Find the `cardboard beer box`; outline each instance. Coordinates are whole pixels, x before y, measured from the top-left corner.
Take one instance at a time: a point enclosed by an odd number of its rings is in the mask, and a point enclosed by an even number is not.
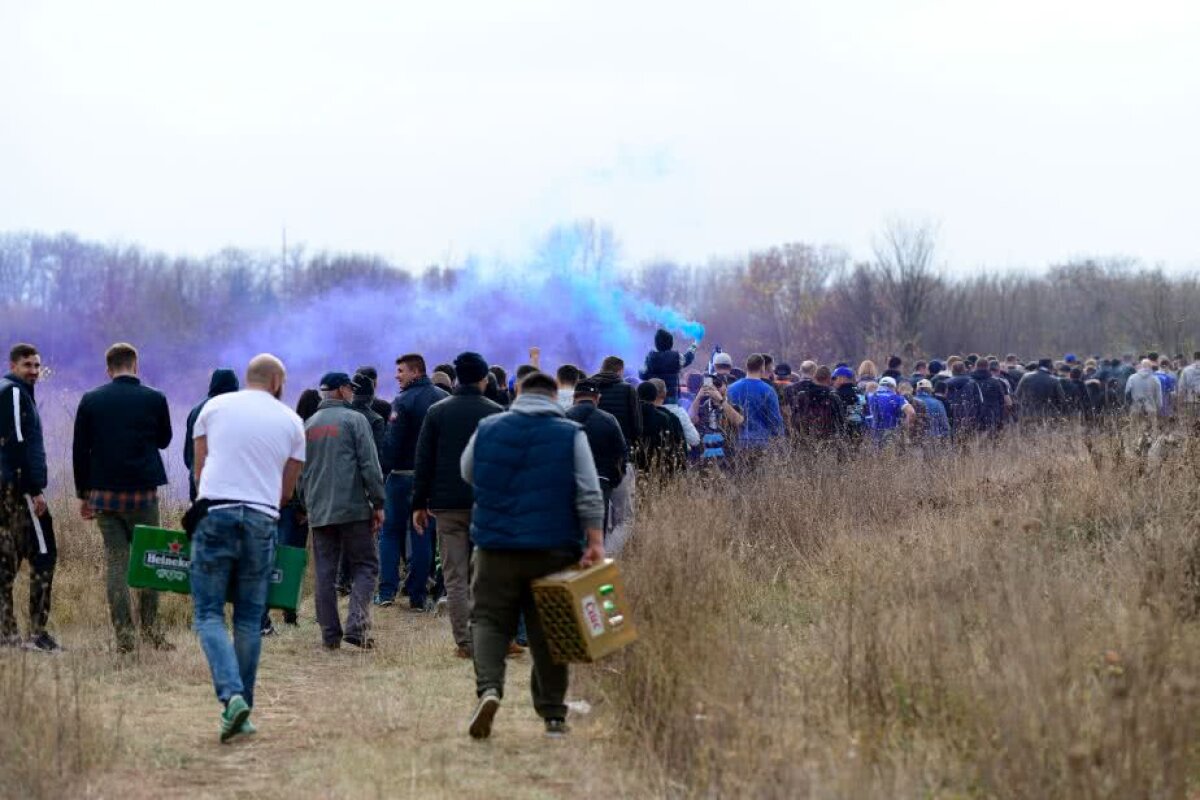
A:
[[[637,632],[630,616],[627,598],[617,565],[611,558],[586,569],[568,569],[534,581],[532,586],[539,617],[552,655],[556,663],[592,663],[628,645],[637,639]]]
[[[186,594],[190,594],[191,543],[184,532],[138,525],[134,530],[127,575],[127,584],[132,588],[142,588]],[[295,610],[299,605],[301,586],[307,562],[307,550],[300,548],[277,545],[275,549],[275,561],[270,578],[267,602],[269,608]]]

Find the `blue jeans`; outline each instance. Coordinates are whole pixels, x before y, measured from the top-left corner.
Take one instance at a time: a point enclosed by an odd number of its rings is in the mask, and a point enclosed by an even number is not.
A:
[[[277,522],[266,515],[243,505],[210,511],[197,527],[193,540],[191,583],[194,606],[194,627],[209,664],[217,697],[223,703],[239,693],[251,707],[261,646],[261,621],[266,607],[269,579],[273,566]],[[227,597],[233,597],[233,641],[226,630],[225,607]]]
[[[379,548],[380,574],[378,592],[380,598],[393,601],[400,587],[400,567],[408,532],[411,527],[411,499],[414,477],[392,474],[387,477],[385,488],[385,518],[379,534]]]
[[[405,584],[411,607],[423,608],[426,602],[428,593],[428,581],[432,568],[434,542],[436,538],[436,520],[431,518],[425,531],[420,535],[410,523],[409,530],[409,573]]]

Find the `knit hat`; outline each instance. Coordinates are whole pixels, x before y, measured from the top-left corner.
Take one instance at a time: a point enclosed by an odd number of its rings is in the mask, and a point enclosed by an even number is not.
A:
[[[714,366],[722,366],[733,367],[733,362],[732,357],[727,353],[722,352],[715,355],[713,361]]]
[[[787,378],[792,374],[792,370],[789,364],[785,363],[781,363],[775,367],[774,374],[779,378]]]
[[[832,378],[845,378],[853,380],[854,378],[854,371],[847,366],[839,366],[832,373]]]
[[[944,363],[939,360],[935,359],[929,361],[928,368],[931,375],[936,375],[944,371],[945,367]]]
[[[460,384],[467,385],[475,384],[485,379],[488,373],[488,365],[485,359],[478,353],[468,351],[460,354],[456,357],[453,363]]]
[[[578,396],[595,397],[601,394],[599,385],[590,379],[586,379],[578,382],[574,389],[574,395]]]

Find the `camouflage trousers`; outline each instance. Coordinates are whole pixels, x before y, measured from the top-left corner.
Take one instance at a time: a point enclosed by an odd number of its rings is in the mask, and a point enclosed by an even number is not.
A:
[[[50,614],[52,583],[57,557],[57,551],[53,531],[53,522],[48,511],[39,518],[47,553],[41,552],[29,509],[23,496],[6,487],[0,491],[0,642],[14,643],[19,640],[19,630],[15,616],[13,594],[14,584],[22,563],[28,561],[30,568],[29,593],[29,637],[35,637],[44,632]]]

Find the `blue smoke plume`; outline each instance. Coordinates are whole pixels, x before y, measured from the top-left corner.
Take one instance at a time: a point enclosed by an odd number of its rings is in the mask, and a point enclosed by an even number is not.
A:
[[[555,228],[524,263],[487,265],[474,258],[457,271],[452,288],[431,291],[418,286],[385,290],[361,284],[339,286],[300,307],[283,308],[249,328],[244,336],[220,349],[220,363],[240,367],[254,354],[268,350],[280,356],[290,369],[289,396],[316,382],[322,372],[373,364],[381,373],[380,395],[389,396],[395,391],[389,377],[395,358],[404,352],[422,352],[430,368],[464,350],[477,350],[491,363],[510,368],[527,362],[529,347],[540,347],[542,369],[553,370],[563,363],[572,363],[591,374],[606,355],[620,355],[632,371],[651,348],[654,329],[660,326],[699,341],[705,328],[675,309],[655,305],[621,285],[611,242],[599,242],[577,226]]]

